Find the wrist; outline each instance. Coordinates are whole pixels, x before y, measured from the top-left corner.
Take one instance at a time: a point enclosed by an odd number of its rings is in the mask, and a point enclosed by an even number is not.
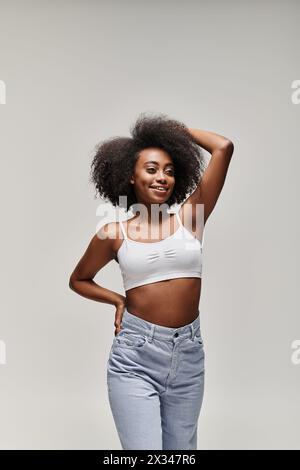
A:
[[[126,297],[122,296],[121,296],[116,300],[115,304],[114,302],[115,307],[125,306],[126,302]]]

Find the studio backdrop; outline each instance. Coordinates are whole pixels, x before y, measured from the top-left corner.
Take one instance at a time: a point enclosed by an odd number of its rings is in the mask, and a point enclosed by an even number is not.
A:
[[[206,348],[206,384],[198,431],[199,449],[300,449],[299,432],[300,411],[299,222],[299,135],[300,113],[299,25],[300,5],[298,1],[264,1],[248,3],[236,0],[216,1],[72,1],[0,0],[0,106],[1,198],[0,443],[1,449],[121,449],[108,401],[106,382],[106,366],[113,336],[115,307],[78,296],[69,287],[69,277],[98,227],[117,218],[115,207],[97,197],[89,178],[91,161],[96,144],[112,136],[129,136],[129,128],[141,112],[163,113],[192,127],[209,130],[230,138],[235,148],[223,191],[206,226],[202,288],[200,304],[201,329]],[[124,296],[121,274],[117,262],[111,261],[97,275],[94,281]],[[204,151],[207,164],[211,155]]]

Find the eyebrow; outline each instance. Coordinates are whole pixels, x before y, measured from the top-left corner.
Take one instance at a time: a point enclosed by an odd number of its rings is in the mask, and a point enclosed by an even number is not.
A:
[[[152,164],[150,163],[158,165],[158,162],[156,161],[148,161],[144,164],[146,165],[147,164]],[[168,163],[164,166],[173,166],[174,168],[174,164],[172,163]]]

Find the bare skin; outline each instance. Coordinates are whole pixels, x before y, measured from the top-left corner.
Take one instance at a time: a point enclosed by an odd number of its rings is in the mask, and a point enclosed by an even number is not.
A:
[[[201,278],[180,278],[161,281],[136,287],[126,291],[126,307],[129,312],[147,321],[167,327],[179,327],[192,322],[198,316],[198,308],[201,291]],[[120,248],[123,242],[123,236],[118,222],[116,224],[117,237],[113,246],[116,262],[117,260],[117,252]],[[170,224],[170,228],[169,232],[171,236],[178,229],[179,225],[175,215],[170,215],[170,219],[165,222]],[[161,241],[164,237],[162,235],[163,228],[160,225],[159,230],[160,234],[159,238],[144,239],[140,238],[135,241],[146,243],[153,243]],[[122,223],[129,239],[134,239],[128,236],[131,226],[137,227],[135,221],[136,217]],[[184,223],[181,209],[178,214]]]
[[[183,278],[166,280],[136,287],[128,290],[125,296],[105,288],[95,283],[93,279],[98,272],[108,263],[113,260],[117,260],[117,253],[123,242],[123,236],[118,222],[111,222],[102,227],[98,233],[94,235],[88,247],[70,277],[69,287],[77,293],[87,298],[115,306],[115,336],[120,330],[125,307],[133,314],[147,321],[167,327],[180,327],[192,322],[198,314],[198,308],[201,292],[201,278]],[[132,239],[137,242],[150,243],[158,242],[174,233],[178,227],[178,222],[175,215],[160,214],[156,222],[157,238],[146,235],[144,239],[131,235],[131,228],[153,228],[153,224],[151,208],[153,204],[163,205],[168,200],[175,186],[175,176],[172,158],[163,149],[150,147],[141,151],[130,180],[133,185],[137,200],[145,209],[136,216],[123,223],[128,238]],[[179,215],[183,225],[191,231],[185,222],[185,208],[192,208],[192,234],[201,241],[204,226],[216,203],[223,187],[233,151],[233,143],[224,137],[212,132],[195,129],[188,130],[200,146],[211,153],[211,159],[197,187],[180,208]],[[197,205],[201,205],[205,208],[202,228],[196,227],[197,213]],[[152,185],[167,186],[167,192],[160,192],[153,190]],[[167,233],[162,229],[167,226]]]

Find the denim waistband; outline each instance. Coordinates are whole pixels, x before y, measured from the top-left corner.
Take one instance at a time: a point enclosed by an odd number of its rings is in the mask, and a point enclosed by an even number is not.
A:
[[[168,341],[172,341],[176,338],[181,339],[189,337],[194,340],[194,335],[201,336],[200,324],[200,320],[199,309],[197,318],[191,323],[177,328],[161,326],[145,320],[132,314],[125,308],[122,319],[121,324],[121,328],[128,328],[138,333],[145,334],[151,339],[154,338],[162,339]]]

